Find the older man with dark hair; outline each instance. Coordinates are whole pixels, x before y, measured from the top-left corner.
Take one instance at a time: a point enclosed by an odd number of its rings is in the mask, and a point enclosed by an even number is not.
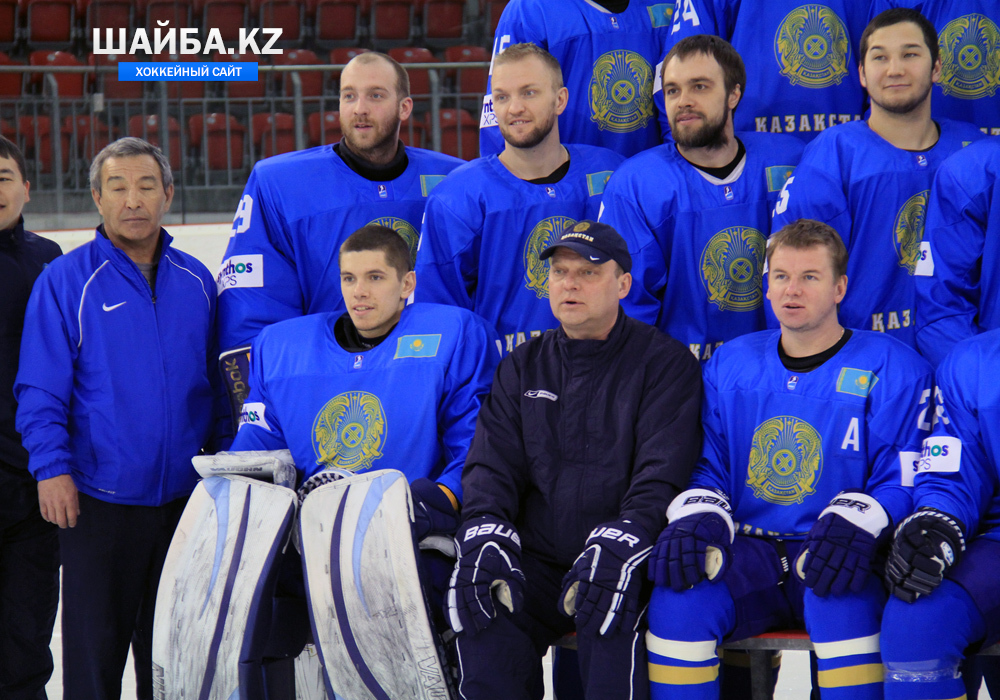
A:
[[[29,454],[28,468],[37,480],[42,517],[59,526],[63,574],[63,663],[64,699],[120,697],[122,673],[130,642],[134,650],[138,698],[152,698],[151,641],[154,603],[159,574],[175,526],[197,478],[189,460],[220,434],[214,428],[226,425],[226,410],[215,371],[215,298],[213,277],[201,263],[171,246],[171,237],[160,227],[174,194],[170,165],[159,149],[137,138],[124,138],[109,145],[96,156],[91,171],[92,196],[104,220],[93,241],[54,261],[39,278],[29,299],[15,390],[19,403],[16,423]]]

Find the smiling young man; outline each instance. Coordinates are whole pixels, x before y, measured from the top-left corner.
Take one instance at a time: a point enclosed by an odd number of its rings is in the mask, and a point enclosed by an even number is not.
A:
[[[911,505],[912,468],[929,425],[928,399],[932,384],[932,369],[916,352],[880,334],[843,328],[836,311],[848,287],[846,250],[836,232],[824,223],[801,219],[775,233],[767,250],[769,285],[768,298],[782,329],[749,334],[725,344],[705,368],[702,422],[706,440],[687,490],[675,499],[666,513],[669,520],[650,557],[649,570],[657,585],[650,604],[649,671],[655,699],[685,700],[718,698],[718,644],[804,624],[817,651],[821,698],[882,698],[882,673],[877,636],[885,597],[876,556]]]
[[[596,146],[561,144],[558,117],[566,109],[568,94],[559,65],[551,54],[534,44],[516,44],[494,58],[492,84],[494,110],[506,145],[501,153],[482,158],[456,169],[428,198],[416,267],[421,283],[416,299],[451,304],[471,309],[496,326],[505,343],[505,352],[557,325],[547,302],[546,265],[539,255],[570,223],[597,217],[606,180],[624,159],[610,150]]]
[[[274,322],[317,312],[342,312],[345,308],[336,270],[341,243],[354,231],[368,224],[386,225],[402,235],[415,256],[426,199],[437,184],[463,161],[446,155],[404,146],[398,138],[402,122],[411,118],[413,106],[408,75],[400,64],[386,54],[367,52],[353,58],[341,73],[339,110],[343,134],[341,142],[277,156],[257,162],[246,186],[233,221],[233,232],[218,275],[220,347],[225,350],[248,345],[262,328]]]
[[[662,329],[683,343],[704,363],[722,342],[765,327],[762,281],[765,241],[771,230],[769,212],[786,177],[795,169],[804,144],[793,136],[734,132],[733,115],[742,98],[747,80],[743,62],[732,46],[717,36],[699,35],[680,40],[669,52],[663,63],[663,97],[674,140],[627,160],[610,179],[604,194],[601,221],[628,233],[635,265],[633,289],[623,304],[632,316]]]
[[[632,262],[623,238],[608,225],[585,220],[568,227],[540,255],[551,261],[548,281],[549,303],[561,326],[518,347],[500,363],[490,395],[484,403],[462,477],[465,500],[457,540],[460,550],[449,593],[449,620],[458,637],[461,698],[535,700],[542,697],[542,658],[551,643],[576,630],[584,695],[590,700],[648,698],[643,642],[645,591],[642,568],[655,532],[661,530],[666,504],[685,484],[699,445],[698,414],[700,379],[697,363],[683,346],[650,326],[627,317],[619,305],[630,288]]]
[[[774,211],[775,229],[803,217],[827,222],[837,230],[851,255],[848,274],[853,284],[841,307],[841,318],[846,327],[886,332],[915,348],[916,315],[914,274],[922,274],[930,263],[923,237],[926,208],[935,171],[948,156],[984,135],[972,124],[942,119],[935,122],[931,115],[931,89],[940,77],[941,65],[937,32],[917,10],[891,8],[871,20],[861,37],[860,81],[872,100],[869,119],[827,129],[809,145],[794,176],[787,181]]]
[[[63,679],[65,699],[120,697],[122,674],[130,644],[135,658],[137,696],[146,700],[153,695],[151,650],[153,613],[159,575],[174,529],[197,478],[190,459],[202,450],[212,450],[228,432],[223,395],[215,368],[215,300],[212,274],[196,259],[172,247],[170,235],[160,226],[174,192],[170,165],[159,149],[137,138],[123,138],[107,146],[93,159],[90,175],[93,199],[104,220],[94,240],[53,261],[37,280],[28,305],[15,391],[18,400],[17,423],[29,455],[28,468],[37,480],[42,517],[59,526],[62,567]]]

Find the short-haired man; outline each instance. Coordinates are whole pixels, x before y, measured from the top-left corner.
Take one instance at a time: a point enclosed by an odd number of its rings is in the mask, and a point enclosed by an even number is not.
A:
[[[940,78],[941,67],[936,30],[919,12],[907,9],[891,9],[873,18],[861,36],[860,81],[871,97],[871,113],[867,121],[854,122],[826,130],[809,145],[793,178],[787,181],[775,208],[774,229],[803,217],[827,222],[837,230],[851,255],[848,272],[852,288],[841,307],[841,318],[846,327],[886,332],[915,348],[914,274],[926,263],[922,242],[927,202],[935,171],[946,158],[983,134],[972,124],[931,118],[931,88]]]
[[[449,592],[449,617],[457,637],[461,696],[470,700],[502,698],[522,700],[542,698],[542,657],[551,643],[576,630],[585,698],[608,700],[648,697],[643,638],[645,600],[643,566],[655,533],[663,527],[665,507],[686,482],[699,447],[700,373],[696,362],[682,345],[651,327],[626,316],[619,303],[629,291],[631,260],[624,240],[608,225],[585,220],[565,229],[541,254],[549,260],[549,301],[560,326],[520,346],[501,362],[490,394],[482,408],[462,479],[464,491],[463,520],[456,538],[460,551]]]
[[[274,322],[317,312],[342,312],[345,307],[335,269],[340,246],[350,233],[367,224],[383,225],[399,231],[415,255],[426,198],[434,187],[462,161],[446,155],[404,146],[399,139],[400,123],[411,116],[413,106],[407,73],[392,57],[370,51],[354,57],[343,70],[340,81],[340,113],[343,135],[341,142],[274,157],[259,162],[252,171],[234,219],[232,236],[218,275],[220,346],[224,351],[249,344],[262,328]]]
[[[921,12],[935,28],[938,33],[941,59],[941,76],[934,89],[932,113],[936,119],[947,118],[975,123],[985,134],[1000,136],[1000,17],[995,0],[872,0],[870,10],[872,17],[892,7],[905,7]]]
[[[551,53],[562,67],[569,92],[567,107],[559,119],[562,138],[569,143],[603,146],[628,157],[661,143],[668,128],[653,99],[656,65],[664,53],[674,5],[653,0],[513,0],[505,6],[497,24],[493,45],[494,59],[512,45],[523,43],[536,44]],[[501,152],[505,147],[495,114],[491,87],[488,83],[480,124],[480,153],[483,157]]]
[[[878,634],[885,594],[876,567],[876,555],[894,527],[912,508],[905,481],[929,424],[926,403],[932,384],[932,369],[916,352],[880,334],[843,328],[836,310],[847,289],[847,253],[836,231],[821,222],[800,220],[775,233],[767,250],[769,299],[782,329],[749,334],[725,344],[705,368],[702,419],[705,445],[687,490],[676,498],[666,512],[670,523],[660,536],[648,565],[656,585],[649,608],[649,672],[655,699],[718,698],[718,644],[804,623],[816,650],[820,693],[822,698],[882,698],[882,674]]]
[[[120,697],[123,668],[131,642],[135,662],[138,698],[152,698],[151,651],[153,612],[159,574],[177,521],[198,478],[190,459],[226,433],[226,412],[215,366],[215,301],[212,275],[198,260],[172,247],[171,238],[160,225],[173,197],[172,171],[161,150],[139,139],[126,137],[110,144],[95,157],[89,173],[93,199],[104,220],[94,240],[53,261],[37,280],[28,305],[15,392],[19,403],[16,423],[29,454],[28,468],[37,480],[42,517],[61,527],[63,676],[65,699]]]
[[[980,683],[975,677],[970,686],[969,669],[960,668],[965,657],[1000,641],[1000,584],[995,573],[1000,565],[1000,512],[997,429],[1000,424],[1000,387],[993,378],[1000,359],[1000,330],[994,329],[964,340],[953,347],[936,371],[936,418],[933,435],[927,438],[915,467],[914,512],[896,528],[885,579],[895,595],[888,601],[882,626],[883,657],[886,669],[885,697],[891,700],[977,697]],[[995,663],[983,667],[988,683],[995,677]]]
[[[826,0],[821,4],[810,4],[800,0],[770,0],[764,3],[747,0],[687,0],[675,13],[667,48],[684,38],[698,34],[715,34],[731,42],[747,64],[747,84],[739,113],[734,116],[736,130],[793,134],[807,142],[829,126],[861,119],[865,108],[864,90],[852,77],[858,66],[857,42],[868,20],[868,3],[855,0]]]
[[[917,348],[936,366],[959,341],[985,331],[1000,327],[1000,307],[992,305],[1000,296],[1000,140],[990,138],[973,144],[949,157],[939,168],[932,187],[928,204],[925,236],[927,265],[918,266],[916,276]]]
[[[594,146],[561,144],[558,117],[565,109],[568,97],[560,66],[551,54],[534,44],[518,44],[508,48],[493,61],[492,94],[495,114],[505,143],[502,153],[481,158],[454,171],[428,198],[417,263],[420,286],[416,300],[448,303],[471,309],[496,326],[509,353],[517,345],[557,325],[547,302],[547,266],[539,255],[564,228],[578,220],[597,218],[605,183],[624,158],[610,150]]]
[[[54,667],[49,647],[59,595],[59,566],[57,529],[41,517],[38,503],[37,484],[28,471],[28,454],[15,427],[16,402],[13,387],[18,365],[25,312],[32,286],[42,269],[61,254],[59,246],[52,241],[25,230],[22,210],[29,197],[30,183],[25,178],[26,167],[23,155],[14,143],[0,135],[0,295],[3,299],[0,309],[0,591],[0,697],[19,700],[44,697],[44,689]]]
[[[747,78],[742,59],[729,43],[716,36],[696,35],[677,42],[663,62],[663,97],[674,140],[630,159],[612,176],[605,190],[601,219],[629,236],[635,261],[634,284],[624,307],[632,316],[657,326],[689,347],[694,356],[705,362],[722,342],[765,327],[762,282],[765,242],[770,230],[770,211],[785,180],[798,162],[804,144],[793,136],[734,132],[733,113],[744,95]]]

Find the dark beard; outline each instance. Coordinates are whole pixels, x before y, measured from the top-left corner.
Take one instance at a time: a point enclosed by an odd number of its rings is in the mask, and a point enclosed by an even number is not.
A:
[[[709,150],[716,150],[721,149],[728,145],[728,137],[725,132],[730,111],[727,105],[725,110],[720,120],[715,123],[707,121],[696,131],[688,136],[680,136],[675,130],[674,135],[675,144],[685,148],[705,148]]]
[[[398,140],[398,133],[401,123],[397,116],[393,121],[382,138],[375,142],[372,146],[364,148],[354,142],[349,131],[345,130],[342,135],[342,140],[355,155],[369,162],[375,163],[384,158],[387,151],[390,159],[396,153]]]
[[[538,127],[527,135],[522,141],[518,142],[513,141],[507,131],[500,125],[501,134],[505,142],[510,143],[514,148],[529,149],[534,148],[542,142],[552,131],[555,124],[556,117],[553,113],[548,123]]]
[[[910,113],[916,109],[926,100],[932,89],[933,84],[929,84],[926,90],[920,95],[904,103],[893,105],[887,105],[877,101],[869,94],[871,101],[885,111],[894,114],[906,114]]]

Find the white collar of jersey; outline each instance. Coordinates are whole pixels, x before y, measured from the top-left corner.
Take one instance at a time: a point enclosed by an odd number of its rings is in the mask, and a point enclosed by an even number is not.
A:
[[[603,7],[597,3],[592,0],[582,0],[587,4],[599,11],[606,14],[613,14],[607,8]]]
[[[731,184],[737,181],[741,176],[745,167],[747,159],[746,152],[737,166],[726,179],[720,179],[715,177],[692,165],[699,174],[710,183],[714,185],[722,185]]]

